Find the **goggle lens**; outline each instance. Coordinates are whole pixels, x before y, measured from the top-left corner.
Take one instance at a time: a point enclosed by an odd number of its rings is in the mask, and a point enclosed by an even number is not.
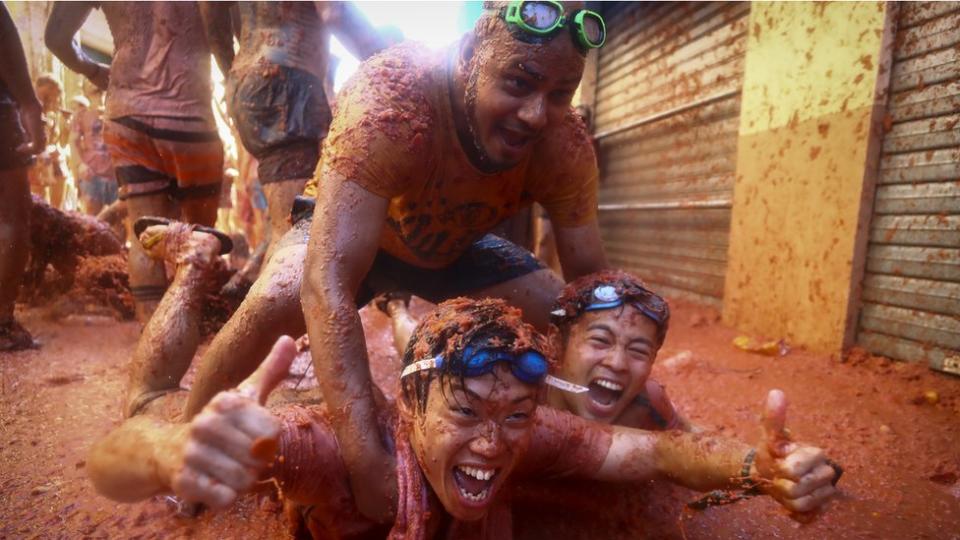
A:
[[[548,364],[543,356],[533,351],[527,351],[518,356],[513,365],[513,373],[519,379],[530,384],[541,380],[547,375],[548,369]]]
[[[556,25],[562,14],[556,5],[544,2],[523,2],[521,6],[521,16],[524,23],[536,29],[545,31],[553,29]]]
[[[604,41],[605,37],[605,33],[602,21],[600,20],[598,16],[592,13],[586,13],[582,20],[582,26],[585,37],[590,44],[594,46],[600,46]]]
[[[544,383],[566,392],[575,393],[585,393],[590,390],[586,387],[563,380],[548,374],[549,365],[546,359],[541,353],[532,350],[524,352],[516,356],[508,352],[494,349],[476,349],[468,347],[463,350],[463,357],[466,364],[465,375],[469,377],[475,377],[490,373],[498,362],[506,362],[510,364],[511,370],[515,377],[524,383],[534,385]],[[420,371],[442,367],[443,361],[442,354],[435,357],[416,361],[406,366],[401,373],[401,379],[407,376]]]
[[[540,354],[534,351],[528,351],[516,356],[504,351],[500,351],[493,349],[484,349],[476,350],[468,346],[463,353],[466,366],[466,376],[475,377],[491,372],[496,364],[500,362],[507,362],[511,367],[513,374],[520,380],[528,384],[535,384],[539,382],[547,375],[548,367],[546,359]]]

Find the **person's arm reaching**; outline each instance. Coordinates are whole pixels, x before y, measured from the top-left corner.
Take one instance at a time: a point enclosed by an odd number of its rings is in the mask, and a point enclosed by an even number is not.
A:
[[[378,520],[389,519],[396,494],[395,484],[390,480],[395,472],[394,457],[383,445],[378,426],[373,383],[370,375],[364,334],[354,298],[376,255],[389,199],[371,193],[326,165],[319,171],[322,179],[312,226],[301,296],[315,370],[343,456],[358,509],[366,516]]]
[[[49,50],[71,70],[84,76],[100,89],[106,90],[109,84],[110,67],[100,64],[87,57],[83,52],[78,41],[74,37],[94,7],[94,2],[65,2],[57,1],[54,5],[45,27],[45,43]]]
[[[318,4],[318,11],[325,25],[329,25],[329,27],[347,50],[361,61],[366,60],[389,45],[370,23],[353,2],[323,2]]]
[[[785,432],[786,399],[781,391],[773,390],[768,395],[764,413],[764,438],[755,450],[735,440],[707,435],[679,432],[650,432],[614,426],[612,441],[602,466],[589,476],[595,479],[619,482],[632,482],[663,478],[695,490],[732,489],[747,487],[755,482],[761,491],[769,495],[791,511],[804,512],[817,508],[836,492],[834,485],[838,473],[828,461],[822,449],[791,442]]]
[[[235,2],[224,2],[200,1],[198,5],[200,13],[211,50],[223,75],[227,75],[231,69],[235,54],[233,47],[233,35],[230,11]]]
[[[15,25],[5,5],[0,4],[0,50],[6,51],[0,57],[0,79],[17,103],[21,114],[21,120],[30,138],[17,150],[25,154],[35,154],[43,151],[46,145],[42,121],[42,107],[33,89],[20,38]]]

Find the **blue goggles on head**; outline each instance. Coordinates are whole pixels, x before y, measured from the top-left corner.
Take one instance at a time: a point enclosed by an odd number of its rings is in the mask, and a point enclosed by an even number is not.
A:
[[[587,392],[588,388],[548,375],[549,365],[545,357],[537,351],[530,350],[517,354],[495,348],[477,348],[469,346],[462,351],[462,359],[465,377],[477,377],[492,372],[495,366],[500,363],[505,363],[509,365],[512,374],[519,380],[527,384],[536,385],[542,382],[563,390],[576,393]],[[401,374],[401,379],[416,372],[431,369],[441,369],[445,363],[442,354],[432,358],[416,361],[405,367]]]
[[[612,285],[599,285],[592,292],[590,303],[583,307],[581,311],[598,311],[622,306],[626,303],[623,298]],[[662,323],[664,319],[662,302],[657,301],[655,306],[651,309],[639,302],[635,302],[631,304],[639,311],[649,318],[658,323]],[[560,309],[550,313],[560,318],[566,315],[565,310]],[[652,297],[651,300],[657,299]]]

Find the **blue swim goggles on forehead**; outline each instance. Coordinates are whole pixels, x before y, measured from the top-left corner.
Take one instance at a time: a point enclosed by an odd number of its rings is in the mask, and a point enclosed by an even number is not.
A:
[[[501,12],[504,20],[508,23],[529,34],[540,37],[547,37],[569,24],[577,42],[583,49],[601,48],[605,41],[606,33],[604,20],[598,13],[585,9],[577,11],[569,18],[565,16],[563,6],[560,2],[549,0],[513,0]]]
[[[575,393],[587,392],[588,388],[563,380],[548,374],[548,363],[545,357],[538,352],[531,350],[516,354],[501,349],[491,348],[476,348],[469,346],[462,351],[462,361],[464,365],[464,376],[472,378],[491,373],[497,364],[504,363],[509,366],[513,375],[522,382],[533,385],[544,383],[564,391]],[[438,355],[432,358],[415,361],[404,368],[401,374],[401,379],[416,372],[432,369],[441,369],[445,363],[442,355]]]
[[[581,311],[596,311],[614,308],[625,304],[623,297],[619,294],[614,286],[610,285],[599,285],[592,292],[590,303],[583,307]],[[655,297],[650,298],[652,306],[648,307],[639,302],[635,302],[631,304],[644,315],[658,323],[662,323],[664,318],[663,312],[664,308],[662,301]],[[566,316],[566,311],[562,309],[557,309],[550,314],[560,317]]]

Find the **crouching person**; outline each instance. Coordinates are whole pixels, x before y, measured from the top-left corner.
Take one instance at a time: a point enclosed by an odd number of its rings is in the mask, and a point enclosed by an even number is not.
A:
[[[174,424],[161,418],[141,416],[129,420],[93,447],[87,468],[99,492],[116,500],[132,501],[170,490],[187,500],[223,509],[260,479],[272,477],[280,483],[286,496],[298,504],[314,538],[351,537],[388,533],[391,538],[509,538],[512,534],[510,495],[515,474],[527,477],[571,477],[635,483],[661,477],[696,490],[758,488],[792,510],[803,511],[818,507],[833,494],[834,472],[820,449],[791,442],[784,432],[785,400],[778,390],[768,396],[764,424],[766,437],[756,449],[732,440],[680,432],[652,432],[595,423],[539,404],[549,384],[579,393],[583,388],[547,374],[553,364],[546,339],[521,320],[520,312],[499,300],[460,299],[443,302],[417,326],[405,351],[398,405],[366,403],[378,412],[378,424],[354,427],[375,441],[376,455],[363,457],[379,466],[384,481],[373,487],[388,502],[379,519],[364,518],[356,508],[340,444],[321,410],[293,406],[271,411],[263,405],[272,388],[283,378],[296,351],[290,337],[281,338],[258,370],[237,389],[220,393],[188,424]],[[357,403],[327,403],[330,408],[349,407]]]

